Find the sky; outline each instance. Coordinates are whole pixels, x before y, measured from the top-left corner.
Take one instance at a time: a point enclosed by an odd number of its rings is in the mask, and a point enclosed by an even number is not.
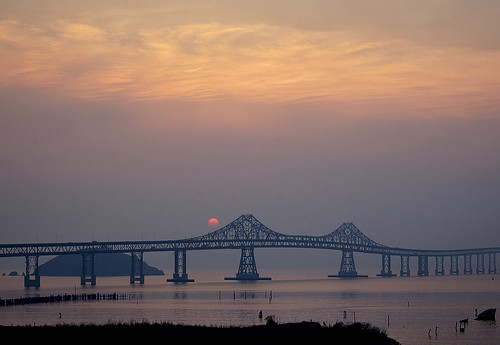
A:
[[[500,3],[494,0],[464,1],[254,1],[250,2],[220,1],[8,1],[0,0],[0,243],[180,239],[209,233],[208,220],[216,216],[222,226],[249,212],[272,230],[287,234],[325,235],[345,222],[352,222],[367,236],[384,245],[423,249],[443,249],[500,246],[500,22]],[[299,265],[296,256],[278,250],[282,264]],[[272,251],[263,255],[271,261]]]

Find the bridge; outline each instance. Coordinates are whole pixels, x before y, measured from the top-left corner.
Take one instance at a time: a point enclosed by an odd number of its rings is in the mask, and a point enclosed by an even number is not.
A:
[[[500,252],[500,247],[447,250],[432,250],[410,249],[385,246],[374,241],[366,236],[352,223],[344,223],[334,231],[323,236],[287,235],[271,230],[250,214],[245,214],[230,223],[206,235],[180,240],[148,241],[84,242],[5,244],[0,244],[0,257],[25,257],[26,267],[24,278],[25,287],[39,287],[38,260],[39,256],[48,256],[74,254],[82,255],[82,263],[81,284],[96,285],[96,276],[94,272],[94,255],[101,253],[131,253],[131,265],[130,284],[144,283],[143,264],[144,252],[172,251],[174,255],[174,268],[172,276],[167,282],[185,283],[195,281],[188,277],[186,262],[187,251],[195,250],[241,249],[241,256],[238,271],[234,277],[227,277],[226,280],[255,280],[272,279],[268,277],[260,277],[255,261],[254,248],[305,248],[338,250],[343,253],[338,274],[328,277],[353,278],[362,277],[357,273],[353,252],[376,254],[381,255],[381,272],[376,276],[387,277],[397,276],[392,272],[391,257],[400,256],[400,276],[410,276],[410,257],[416,257],[418,266],[417,276],[429,276],[429,257],[435,260],[435,275],[445,275],[445,257],[449,257],[450,264],[449,275],[459,275],[459,261],[463,261],[463,274],[473,274],[473,261],[475,261],[475,274],[496,274],[496,254]]]

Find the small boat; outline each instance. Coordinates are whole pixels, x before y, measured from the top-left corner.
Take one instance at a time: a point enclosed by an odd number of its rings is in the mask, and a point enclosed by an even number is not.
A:
[[[476,320],[495,320],[495,318],[496,308],[490,308],[492,309],[488,309],[480,313],[475,319]]]

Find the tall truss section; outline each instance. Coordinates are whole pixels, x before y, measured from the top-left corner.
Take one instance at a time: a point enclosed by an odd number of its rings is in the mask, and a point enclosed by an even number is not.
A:
[[[265,277],[260,277],[256,266],[254,254],[254,248],[249,246],[243,246],[241,249],[241,255],[239,267],[238,272],[235,277],[225,277],[224,280],[271,280],[271,278]]]

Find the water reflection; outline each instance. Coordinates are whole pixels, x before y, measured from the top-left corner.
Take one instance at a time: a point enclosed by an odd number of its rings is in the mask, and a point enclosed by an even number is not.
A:
[[[256,282],[250,286],[229,281],[205,282],[199,279],[194,284],[178,285],[164,283],[164,277],[149,277],[146,285],[129,286],[127,277],[100,278],[96,286],[80,287],[78,278],[45,277],[42,286],[36,293],[42,295],[73,293],[123,293],[132,295],[131,300],[93,302],[55,303],[25,307],[5,308],[0,311],[0,325],[18,324],[99,323],[114,321],[127,322],[131,320],[213,325],[253,325],[262,322],[258,317],[261,309],[264,317],[273,314],[279,322],[292,322],[311,320],[333,325],[336,321],[352,323],[356,312],[356,321],[367,322],[386,330],[390,336],[405,344],[411,345],[422,344],[494,344],[500,337],[497,323],[472,321],[475,309],[482,310],[500,306],[500,279],[491,280],[491,277],[463,276],[443,277],[378,278],[346,281],[326,279],[301,279],[299,274],[296,280],[291,279]],[[24,294],[22,280],[12,280],[8,277],[0,277],[0,298],[14,298]],[[455,332],[455,322],[466,317],[470,320],[464,333]],[[439,331],[436,337],[435,330],[437,326]],[[429,339],[429,329],[433,330]]]
[[[187,299],[188,295],[186,292],[175,292],[173,296],[173,297],[175,300],[179,300],[179,299],[183,300]]]

